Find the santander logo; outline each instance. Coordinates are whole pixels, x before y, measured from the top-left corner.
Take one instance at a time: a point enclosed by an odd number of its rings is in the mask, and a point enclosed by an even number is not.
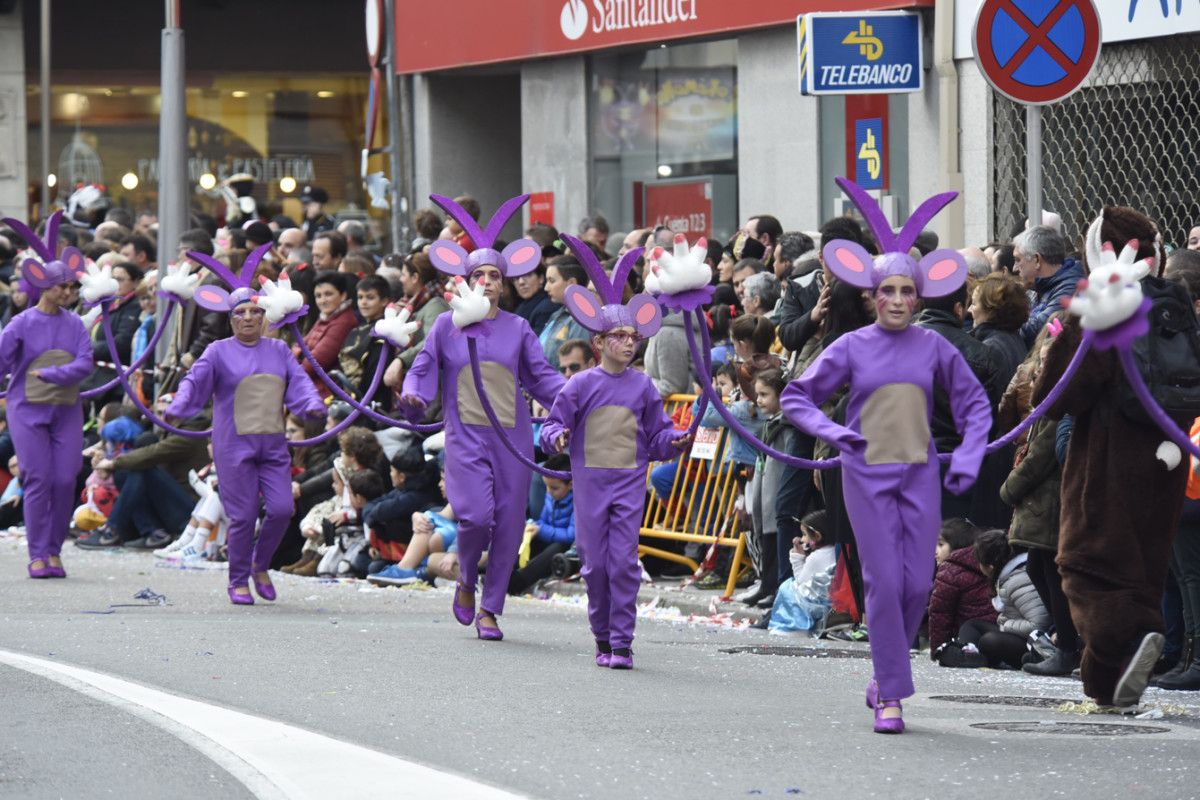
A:
[[[560,14],[560,25],[563,35],[568,39],[572,41],[578,40],[586,31],[588,23],[588,12],[584,0],[567,0]]]
[[[589,29],[596,34],[616,32],[634,28],[666,26],[675,23],[683,23],[697,19],[696,6],[698,0],[590,0],[596,15],[590,15],[586,0],[567,0],[560,13],[560,27],[563,34],[570,41],[578,41]]]

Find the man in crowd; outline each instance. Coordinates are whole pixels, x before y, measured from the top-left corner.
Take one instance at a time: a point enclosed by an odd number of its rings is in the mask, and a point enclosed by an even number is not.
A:
[[[1036,295],[1027,322],[1020,328],[1027,347],[1031,347],[1035,338],[1052,314],[1062,308],[1060,299],[1074,295],[1079,281],[1084,278],[1083,267],[1073,259],[1067,258],[1067,244],[1065,239],[1051,227],[1035,226],[1019,234],[1014,241],[1014,254],[1016,270],[1026,288],[1034,291]]]

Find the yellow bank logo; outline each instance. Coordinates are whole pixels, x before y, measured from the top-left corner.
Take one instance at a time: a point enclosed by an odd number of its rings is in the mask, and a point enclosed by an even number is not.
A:
[[[868,128],[865,139],[858,152],[858,159],[866,162],[864,166],[872,181],[878,180],[881,172],[881,157],[878,149],[874,131]]]
[[[871,62],[878,60],[883,56],[884,50],[882,41],[873,35],[873,27],[864,20],[860,20],[858,30],[850,32],[842,41],[842,45],[857,45],[861,55]]]

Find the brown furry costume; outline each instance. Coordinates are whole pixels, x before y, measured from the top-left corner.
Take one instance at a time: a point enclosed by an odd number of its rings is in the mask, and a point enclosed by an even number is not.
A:
[[[1161,604],[1172,542],[1180,518],[1187,476],[1187,459],[1170,471],[1154,455],[1164,437],[1158,429],[1127,420],[1116,407],[1115,391],[1125,380],[1114,351],[1088,353],[1076,376],[1048,415],[1072,414],[1076,420],[1063,470],[1058,563],[1073,619],[1085,644],[1081,667],[1085,693],[1102,705],[1111,703],[1113,690],[1143,635],[1164,629]],[[1157,256],[1156,229],[1149,219],[1129,208],[1105,208],[1101,237],[1119,250],[1135,237],[1141,244],[1138,257]],[[1083,333],[1076,318],[1071,316],[1048,352],[1042,375],[1034,389],[1033,403],[1040,402],[1059,379],[1079,345]]]

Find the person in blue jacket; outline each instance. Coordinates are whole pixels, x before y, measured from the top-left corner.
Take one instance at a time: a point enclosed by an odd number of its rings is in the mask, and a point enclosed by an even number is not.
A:
[[[546,494],[539,520],[528,523],[537,527],[533,543],[534,554],[524,567],[514,571],[509,583],[508,592],[512,595],[524,594],[538,581],[551,575],[551,560],[556,554],[565,553],[574,548],[575,538],[575,518],[573,506],[572,482],[543,476]],[[554,454],[542,465],[550,471],[570,472],[570,458],[565,454]]]

